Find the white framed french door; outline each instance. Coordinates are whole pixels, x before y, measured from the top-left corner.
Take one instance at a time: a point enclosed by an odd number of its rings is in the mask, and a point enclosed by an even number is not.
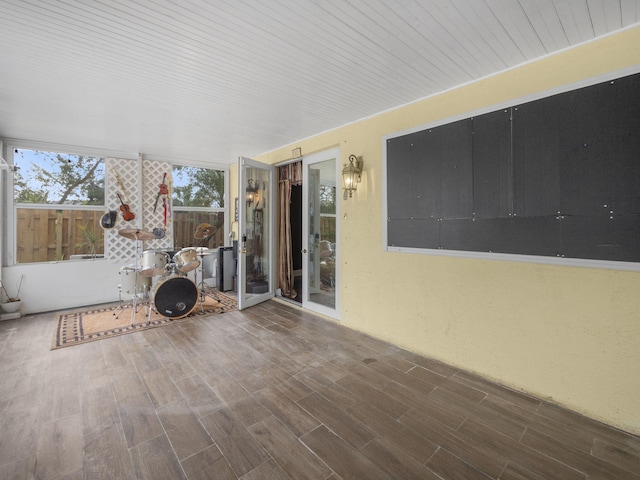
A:
[[[303,157],[303,169],[302,196],[303,200],[302,239],[303,268],[302,283],[302,307],[338,319],[339,290],[338,286],[339,272],[339,179],[340,153],[339,148],[335,148]]]
[[[238,165],[239,179],[239,231],[238,260],[238,308],[241,310],[265,301],[275,296],[275,212],[275,167],[240,156]]]

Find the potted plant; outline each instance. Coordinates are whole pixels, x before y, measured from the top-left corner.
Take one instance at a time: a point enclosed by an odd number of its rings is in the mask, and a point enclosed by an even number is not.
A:
[[[4,283],[0,283],[0,285],[2,288],[2,292],[6,298],[6,301],[3,301],[1,297],[0,300],[0,306],[4,312],[9,313],[15,313],[20,309],[21,305],[21,300],[19,296],[20,291],[22,282],[22,275],[19,284],[17,293],[15,297],[11,297],[8,293],[4,285]],[[0,298],[2,295],[0,293]]]
[[[77,245],[82,249],[88,249],[88,254],[83,255],[83,258],[96,258],[96,250],[97,236],[93,230],[89,230],[88,226],[82,225],[80,227],[82,231],[84,237],[84,241]]]

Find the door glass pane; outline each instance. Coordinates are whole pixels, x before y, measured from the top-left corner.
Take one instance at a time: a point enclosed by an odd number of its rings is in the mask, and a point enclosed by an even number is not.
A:
[[[308,240],[309,250],[307,275],[308,273],[308,301],[331,308],[335,308],[336,266],[335,260],[336,244],[336,198],[335,159],[309,165],[308,178],[308,214],[309,236]]]
[[[247,184],[245,185],[246,217],[246,271],[244,292],[248,294],[262,294],[272,291],[269,283],[271,266],[269,262],[270,246],[269,242],[270,222],[269,209],[267,203],[269,197],[268,191],[271,187],[269,183],[270,171],[252,167],[246,167]]]

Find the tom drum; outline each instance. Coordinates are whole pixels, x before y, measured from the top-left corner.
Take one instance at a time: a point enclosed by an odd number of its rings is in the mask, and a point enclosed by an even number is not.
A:
[[[198,299],[198,291],[196,286],[191,280],[184,276],[172,274],[162,277],[152,286],[150,294],[157,312],[162,315],[171,318],[180,318],[188,315],[196,306]]]
[[[169,256],[165,251],[159,250],[147,250],[143,252],[141,262],[141,275],[150,277],[165,274],[165,268],[169,260]]]
[[[185,248],[176,253],[173,259],[177,266],[180,272],[185,273],[195,269],[200,265],[200,261],[198,258],[196,249],[192,247],[188,247],[190,248]]]

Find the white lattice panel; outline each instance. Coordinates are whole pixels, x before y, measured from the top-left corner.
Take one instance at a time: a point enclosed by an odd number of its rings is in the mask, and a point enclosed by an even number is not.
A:
[[[141,228],[141,217],[138,207],[140,202],[139,189],[140,184],[138,162],[135,160],[107,158],[107,176],[106,205],[108,209],[117,211],[118,215],[115,228],[106,231],[107,240],[106,257],[112,260],[128,264],[134,261],[136,254],[136,242],[117,233],[122,229]],[[124,221],[121,209],[121,204],[118,198],[118,192],[136,218],[128,222]]]
[[[160,249],[170,251],[173,247],[173,230],[171,206],[172,171],[171,164],[167,162],[162,162],[142,160],[142,183],[143,187],[142,206],[142,211],[144,215],[144,220],[143,229],[152,232],[158,232],[164,229],[164,237],[159,239],[152,240],[145,243],[145,249]],[[165,174],[164,182],[169,189],[169,193],[158,198],[159,188]],[[165,209],[166,207],[166,226],[164,219]],[[156,208],[156,198],[158,200]]]
[[[105,231],[106,243],[105,258],[127,265],[135,263],[145,250],[156,249],[171,251],[173,244],[173,228],[171,214],[171,194],[172,180],[170,163],[145,160],[134,160],[107,158],[106,208],[118,211],[116,226],[112,229]],[[164,231],[164,237],[146,241],[136,241],[123,236],[118,232],[123,229],[139,229],[158,234]],[[124,220],[118,193],[136,217],[130,221]],[[160,185],[166,172],[165,180],[170,193],[160,198],[154,212]],[[165,217],[165,205],[167,210],[166,215],[166,226],[164,225]]]

